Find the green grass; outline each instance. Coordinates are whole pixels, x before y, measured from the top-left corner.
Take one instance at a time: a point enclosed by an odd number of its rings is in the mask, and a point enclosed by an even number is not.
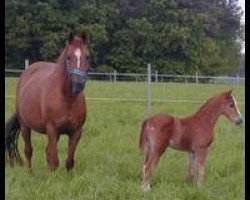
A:
[[[5,187],[6,197],[20,197],[17,199],[56,199],[60,200],[73,199],[157,199],[172,199],[176,200],[191,199],[221,199],[234,200],[243,199],[244,195],[244,124],[239,127],[235,126],[224,117],[220,118],[216,126],[215,140],[210,148],[206,162],[206,176],[204,185],[200,189],[192,182],[186,181],[188,159],[186,153],[170,149],[162,157],[155,171],[152,182],[152,190],[148,193],[144,193],[140,187],[141,168],[144,157],[139,152],[138,146],[140,127],[143,120],[147,115],[147,102],[119,102],[104,100],[89,100],[87,102],[87,120],[84,126],[83,134],[76,151],[74,170],[69,173],[66,172],[64,164],[66,156],[68,138],[62,134],[58,145],[60,165],[57,171],[53,173],[49,171],[45,159],[45,147],[47,143],[46,135],[39,134],[32,134],[32,142],[34,151],[33,160],[33,171],[31,175],[25,168],[17,167],[11,168],[5,166]],[[180,100],[184,99],[204,101],[214,95],[228,88],[230,85],[188,84],[166,83],[164,84],[153,84],[153,98],[170,99]],[[146,83],[115,83],[90,81],[86,86],[86,97],[110,97],[143,99],[147,97]],[[159,103],[153,102],[153,113],[166,112],[178,117],[189,115],[199,108],[202,104],[178,103]],[[15,99],[8,96],[15,95],[16,78],[5,78],[6,92],[5,116],[7,120],[15,110]],[[244,87],[237,85],[236,100],[242,103],[240,109],[244,119]],[[19,149],[23,157],[23,141],[20,136]]]

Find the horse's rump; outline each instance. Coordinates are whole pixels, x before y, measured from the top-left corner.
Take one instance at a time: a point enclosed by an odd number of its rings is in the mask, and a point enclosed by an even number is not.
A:
[[[172,116],[165,114],[159,114],[161,115],[156,115],[146,119],[144,121],[141,128],[140,141],[139,147],[142,152],[147,152],[158,138],[160,138],[165,141],[165,137],[168,138],[172,135],[171,129],[172,129],[174,121],[174,119]]]

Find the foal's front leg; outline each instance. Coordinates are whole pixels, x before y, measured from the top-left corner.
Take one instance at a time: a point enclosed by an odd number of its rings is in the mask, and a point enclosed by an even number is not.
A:
[[[69,135],[68,152],[68,156],[66,160],[66,168],[68,171],[72,169],[74,165],[74,158],[76,147],[78,143],[81,136],[81,129],[76,130],[78,131],[73,132]]]
[[[189,165],[188,174],[188,178],[191,179],[194,177],[195,173],[195,153],[190,151],[189,154]]]
[[[207,150],[208,149],[202,148],[200,149],[196,152],[198,165],[198,173],[196,177],[196,180],[199,187],[201,186],[204,180],[205,170],[205,161]]]

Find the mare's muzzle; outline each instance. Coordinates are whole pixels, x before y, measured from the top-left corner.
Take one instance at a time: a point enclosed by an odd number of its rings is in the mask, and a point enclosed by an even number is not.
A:
[[[75,75],[79,76],[79,79],[73,80],[72,79],[71,84],[72,92],[76,94],[77,94],[84,90],[87,76],[87,73],[84,71],[77,68],[68,68],[68,71],[70,75]]]

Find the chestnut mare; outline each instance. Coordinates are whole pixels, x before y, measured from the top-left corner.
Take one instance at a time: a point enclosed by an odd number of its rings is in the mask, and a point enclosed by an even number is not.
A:
[[[226,117],[237,125],[242,124],[242,119],[234,97],[232,94],[232,90],[229,90],[209,99],[196,113],[185,118],[178,118],[165,114],[153,116],[145,120],[142,125],[140,137],[140,149],[145,155],[145,162],[143,166],[143,173],[142,188],[146,191],[150,190],[150,182],[154,167],[159,160],[160,156],[163,154],[167,147],[169,147],[189,152],[189,178],[195,178],[199,187],[203,181],[205,170],[205,159],[208,149],[214,138],[214,127],[220,115],[225,115]],[[195,173],[196,169],[195,170],[196,162],[198,165],[198,175]]]
[[[18,151],[18,147],[17,142],[20,131],[25,144],[24,150],[28,168],[31,172],[32,145],[31,144],[31,129],[41,133],[47,134],[48,142],[46,149],[46,156],[48,165],[52,171],[58,167],[59,163],[57,148],[57,143],[61,134],[67,134],[69,138],[67,158],[65,163],[68,171],[74,167],[74,156],[77,145],[81,135],[81,130],[86,118],[86,107],[84,94],[81,92],[84,90],[87,74],[89,67],[89,54],[87,37],[84,33],[79,36],[70,35],[65,48],[56,63],[44,62],[38,62],[33,64],[23,72],[17,85],[16,98],[16,112],[7,123],[5,127],[5,144],[6,160],[11,166],[16,162],[22,165],[23,163]]]

